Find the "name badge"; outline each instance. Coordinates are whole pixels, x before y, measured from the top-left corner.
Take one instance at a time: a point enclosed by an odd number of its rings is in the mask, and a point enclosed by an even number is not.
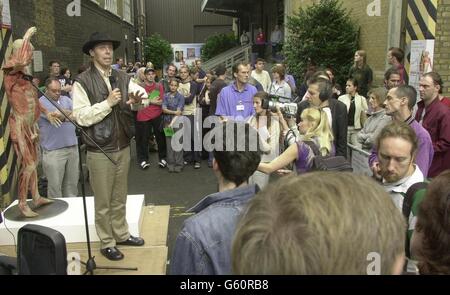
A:
[[[239,111],[244,111],[245,110],[244,105],[240,104],[236,106],[236,110]]]

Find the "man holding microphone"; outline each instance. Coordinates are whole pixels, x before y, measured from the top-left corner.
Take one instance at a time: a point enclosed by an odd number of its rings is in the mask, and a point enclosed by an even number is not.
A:
[[[124,256],[115,245],[143,246],[144,242],[143,238],[130,236],[126,219],[127,180],[130,162],[130,141],[134,134],[134,120],[130,105],[139,102],[145,93],[144,89],[133,82],[125,73],[112,69],[113,52],[120,46],[120,42],[112,39],[106,34],[95,32],[83,46],[83,52],[92,58],[90,68],[77,77],[73,86],[73,114],[77,122],[117,164],[112,163],[88,138],[82,138],[87,147],[87,165],[89,170],[90,182],[95,198],[95,225],[101,244],[101,253],[110,260],[121,260]]]

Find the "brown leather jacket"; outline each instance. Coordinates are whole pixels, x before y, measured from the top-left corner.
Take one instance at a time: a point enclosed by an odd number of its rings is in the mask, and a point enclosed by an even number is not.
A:
[[[129,146],[131,138],[134,136],[134,117],[129,105],[125,104],[128,99],[128,88],[130,77],[125,73],[113,69],[112,74],[117,82],[115,87],[119,88],[122,94],[122,101],[114,107],[111,112],[100,122],[89,127],[82,127],[97,143],[106,152],[117,152]],[[95,66],[91,65],[89,69],[76,77],[75,81],[81,84],[87,94],[92,105],[99,103],[107,99],[109,92],[106,84]],[[86,145],[88,150],[94,152],[101,152],[87,137],[82,136],[82,140]]]

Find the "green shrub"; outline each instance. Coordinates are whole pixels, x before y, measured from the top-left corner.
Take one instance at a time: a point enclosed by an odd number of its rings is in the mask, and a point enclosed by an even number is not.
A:
[[[164,64],[170,63],[173,59],[173,52],[172,48],[170,44],[167,40],[163,39],[161,35],[156,33],[145,39],[145,46],[144,53],[146,61],[151,61],[156,69],[162,69]]]
[[[287,29],[290,31],[284,47],[284,54],[291,73],[303,81],[305,72],[308,66],[309,60],[313,61],[317,66],[324,67],[331,67],[335,70],[336,81],[342,85],[344,84],[348,74],[350,66],[353,64],[354,54],[358,47],[358,39],[359,35],[357,26],[352,20],[350,16],[350,12],[342,8],[342,3],[337,0],[321,0],[320,2],[304,9],[301,7],[292,17],[288,17]]]
[[[225,34],[216,34],[211,36],[206,39],[201,51],[201,56],[203,61],[206,61],[221,53],[222,53],[238,45],[237,39],[235,38],[234,33]]]

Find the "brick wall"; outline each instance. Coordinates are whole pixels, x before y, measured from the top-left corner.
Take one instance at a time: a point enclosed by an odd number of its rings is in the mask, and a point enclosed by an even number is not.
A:
[[[450,0],[438,0],[437,14],[436,37],[435,49],[434,64],[434,70],[438,72],[442,77],[444,81],[444,95],[449,96],[450,94],[450,53],[449,49],[450,45]]]
[[[388,35],[389,2],[390,1],[381,1],[381,16],[375,16],[369,17],[367,14],[367,6],[374,1],[372,0],[347,0],[342,1],[343,7],[351,12],[350,14],[353,19],[360,27],[360,43],[359,47],[367,52],[367,61],[374,72],[374,85],[382,85],[383,77],[385,70],[386,54]],[[293,0],[292,7],[297,12],[300,6],[306,7],[317,1],[313,0]]]
[[[128,61],[134,61],[135,46],[133,40],[135,36],[133,26],[121,20],[121,18],[113,14],[106,11],[91,1],[82,1],[81,16],[69,17],[66,12],[67,5],[73,1],[70,0],[23,0],[19,1],[10,1],[13,26],[14,39],[21,37],[29,26],[37,26],[38,32],[33,39],[33,43],[36,49],[42,51],[43,58],[44,72],[34,74],[42,79],[47,75],[48,66],[48,62],[52,60],[59,60],[63,67],[69,67],[74,74],[81,65],[89,62],[89,57],[83,54],[81,51],[82,46],[89,37],[91,33],[98,31],[107,32],[112,38],[122,41],[121,47],[115,52],[115,56],[123,57],[128,56]],[[127,40],[124,39],[127,34]]]

